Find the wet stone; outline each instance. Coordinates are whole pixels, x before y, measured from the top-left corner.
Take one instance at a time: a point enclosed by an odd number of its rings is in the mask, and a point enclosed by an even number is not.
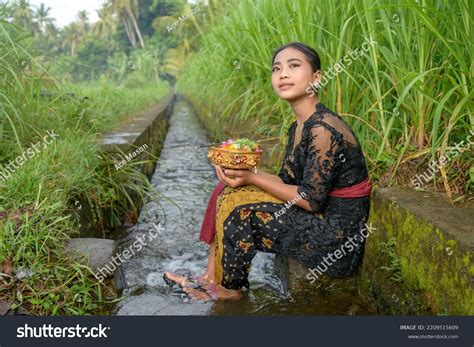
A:
[[[78,259],[81,259],[83,262],[94,270],[101,268],[109,264],[114,253],[115,247],[115,240],[92,238],[75,238],[69,240],[66,249],[69,254]]]

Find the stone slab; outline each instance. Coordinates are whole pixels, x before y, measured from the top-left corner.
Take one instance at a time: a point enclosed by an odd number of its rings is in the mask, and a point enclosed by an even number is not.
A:
[[[67,253],[79,258],[84,254],[88,260],[84,263],[94,270],[96,270],[103,267],[109,263],[115,251],[115,240],[92,238],[75,238],[69,240],[66,246]]]

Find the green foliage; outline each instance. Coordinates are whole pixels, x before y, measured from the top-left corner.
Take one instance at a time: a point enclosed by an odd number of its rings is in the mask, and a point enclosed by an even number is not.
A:
[[[105,78],[89,84],[61,84],[52,77],[23,44],[24,35],[10,24],[1,22],[0,29],[0,168],[4,174],[6,165],[34,149],[33,154],[15,168],[6,179],[0,177],[0,275],[0,300],[7,300],[14,308],[21,307],[34,315],[77,314],[98,313],[113,296],[107,286],[97,282],[90,269],[67,256],[64,247],[69,238],[78,233],[78,227],[70,216],[76,198],[86,201],[99,220],[109,219],[109,225],[116,226],[122,222],[126,211],[135,208],[136,200],[131,199],[132,195],[143,199],[148,194],[155,194],[146,177],[136,169],[137,161],[117,172],[109,158],[102,154],[98,144],[101,135],[125,117],[142,109],[157,101],[168,93],[168,84],[150,81],[135,88],[127,88],[111,83]],[[56,133],[58,137],[46,145],[44,137],[49,131]],[[99,215],[104,209],[108,212],[107,216]],[[94,48],[90,47],[83,50],[92,53]]]
[[[249,148],[253,151],[256,150],[258,145],[253,141],[247,138],[241,138],[234,141],[233,144],[237,145],[241,148],[242,148],[246,146],[251,147]]]
[[[96,23],[90,23],[84,10],[79,12],[76,20],[61,28],[55,26],[49,14],[50,9],[41,4],[36,10],[27,1],[13,0],[10,5],[0,5],[0,18],[10,21],[18,27],[39,53],[38,58],[44,66],[48,66],[55,76],[59,79],[73,82],[94,80],[103,75],[120,82],[128,77],[129,72],[133,74],[127,84],[134,85],[141,83],[148,77],[153,76],[155,82],[160,74],[165,73],[176,77],[185,59],[184,55],[197,48],[194,37],[199,26],[195,18],[181,24],[175,32],[170,33],[160,25],[169,21],[174,22],[182,15],[190,11],[190,6],[183,0],[169,0],[157,2],[152,0],[128,1],[111,0],[104,2],[98,11],[99,19]],[[138,75],[129,67],[138,63],[134,60],[147,56],[153,58],[152,66],[147,62]],[[202,9],[207,6],[199,4]]]
[[[280,148],[286,140],[286,132],[294,117],[286,102],[277,99],[271,87],[271,57],[274,50],[281,45],[293,41],[303,42],[315,48],[321,57],[323,74],[353,50],[361,48],[364,42],[370,38],[376,42],[361,56],[348,65],[320,91],[320,100],[347,120],[357,135],[367,156],[372,177],[377,180],[385,175],[389,185],[404,177],[396,176],[398,167],[408,158],[416,158],[422,166],[433,158],[438,158],[460,139],[465,139],[473,123],[473,93],[472,89],[474,44],[468,33],[472,32],[472,1],[392,1],[388,0],[366,1],[246,0],[237,2],[228,1],[218,2],[224,15],[209,20],[208,31],[200,41],[201,49],[190,60],[177,85],[178,89],[192,99],[214,139],[223,136],[221,124],[252,129],[261,135],[280,137]],[[462,168],[469,165],[469,159],[464,157],[447,164],[447,169],[467,187],[467,176]]]
[[[104,41],[100,40],[93,36],[90,35],[85,37],[78,47],[76,63],[71,72],[79,80],[92,80],[96,79],[107,70],[107,45]]]

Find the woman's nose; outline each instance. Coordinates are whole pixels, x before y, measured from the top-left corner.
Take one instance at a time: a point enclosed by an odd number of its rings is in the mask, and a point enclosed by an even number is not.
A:
[[[281,69],[280,78],[280,79],[287,78],[288,78],[288,75],[286,71],[282,70]]]

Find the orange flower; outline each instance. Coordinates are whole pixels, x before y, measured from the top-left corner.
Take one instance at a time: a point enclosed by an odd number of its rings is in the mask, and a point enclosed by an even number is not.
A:
[[[273,241],[267,238],[263,237],[262,239],[262,243],[269,249],[272,247],[273,243]]]
[[[262,211],[257,211],[256,214],[264,223],[265,224],[272,220],[273,218],[270,214]]]
[[[247,209],[243,209],[241,210],[240,211],[240,219],[243,220],[247,219],[248,217],[251,213],[251,211]]]
[[[239,241],[239,246],[246,254],[248,250],[249,250],[252,245],[252,243],[250,243],[243,241]]]

